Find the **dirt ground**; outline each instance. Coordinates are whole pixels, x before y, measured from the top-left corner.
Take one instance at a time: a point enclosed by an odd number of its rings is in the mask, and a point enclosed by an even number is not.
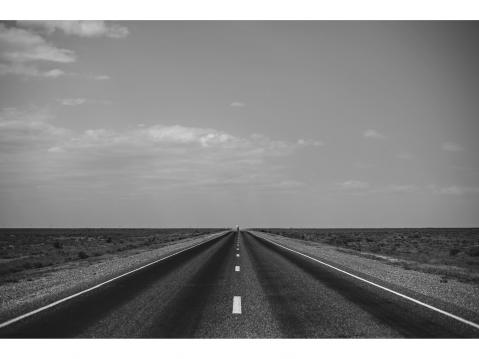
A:
[[[272,228],[268,229],[259,229],[260,231],[313,242],[326,244],[334,246],[346,252],[382,261],[408,269],[418,270],[424,272],[442,275],[444,281],[455,279],[464,282],[479,284],[479,228],[438,228],[404,229],[315,229]]]
[[[86,260],[93,262],[98,258],[105,255],[118,254],[128,250],[144,248],[155,249],[186,238],[202,235],[219,231],[219,229],[205,229],[200,229],[0,229],[0,284],[8,282],[17,282],[34,269],[48,268],[73,261]]]

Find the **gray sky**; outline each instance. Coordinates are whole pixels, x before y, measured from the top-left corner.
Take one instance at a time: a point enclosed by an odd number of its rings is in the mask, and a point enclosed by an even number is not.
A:
[[[479,23],[441,22],[81,22],[7,22],[0,24],[0,227],[88,226],[125,227],[223,226],[348,227],[435,226],[479,226],[479,146],[477,142],[479,111]]]

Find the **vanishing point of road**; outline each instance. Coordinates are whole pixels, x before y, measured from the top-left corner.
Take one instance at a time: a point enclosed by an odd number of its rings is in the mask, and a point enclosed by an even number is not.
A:
[[[164,258],[89,290],[0,325],[0,338],[138,338],[370,338],[394,338],[398,337],[421,338],[442,338],[479,337],[479,325],[410,297],[362,279],[308,256],[275,244],[245,231],[230,231],[221,236]]]

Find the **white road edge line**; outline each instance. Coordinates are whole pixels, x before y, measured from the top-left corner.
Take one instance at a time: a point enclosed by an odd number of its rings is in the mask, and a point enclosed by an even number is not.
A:
[[[233,299],[233,307],[232,314],[240,314],[242,313],[241,306],[241,296],[234,296]]]
[[[236,272],[240,272],[240,266],[235,266],[235,270]]]
[[[388,288],[380,285],[358,276],[333,266],[329,264],[317,259],[292,249],[286,247],[282,245],[260,236],[260,238],[269,242],[275,245],[283,248],[289,251],[300,255],[345,274],[359,280],[396,295],[401,297],[405,299],[420,305],[456,320],[464,324],[474,327],[475,329],[479,329],[479,324],[473,322],[455,315],[423,302]]]
[[[91,287],[56,301],[32,311],[9,320],[2,323],[0,323],[0,328],[3,328],[14,323],[50,308],[67,301],[105,285],[120,278],[121,278],[145,268],[169,258],[181,253],[218,238],[227,233],[227,231],[214,236],[214,237],[202,242],[186,248],[162,258],[159,259],[135,269]]]

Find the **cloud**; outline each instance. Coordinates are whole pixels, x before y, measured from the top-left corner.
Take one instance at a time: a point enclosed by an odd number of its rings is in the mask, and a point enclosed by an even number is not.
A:
[[[434,185],[430,185],[429,188],[432,193],[439,195],[445,195],[460,196],[474,194],[479,194],[479,187],[475,187],[461,186],[453,185],[445,187],[441,187]]]
[[[369,195],[380,194],[409,194],[413,193],[452,196],[457,196],[474,195],[479,194],[479,187],[471,186],[462,186],[454,185],[446,186],[428,185],[398,184],[393,184],[373,186],[365,182],[354,180],[350,180],[342,182],[336,184],[340,189],[349,191],[355,194]]]
[[[55,69],[44,71],[40,70],[34,66],[26,66],[22,64],[6,64],[0,63],[0,75],[6,75],[10,74],[17,75],[33,77],[56,78],[67,75],[66,73],[59,69]]]
[[[0,23],[0,48],[2,49],[0,55],[2,59],[12,63],[23,63],[35,61],[45,61],[63,63],[70,63],[76,61],[76,56],[74,52],[70,50],[59,48],[48,42],[44,38],[39,35],[27,30],[13,27],[8,28],[4,25]]]
[[[88,101],[84,98],[65,98],[61,99],[58,99],[58,103],[59,102],[64,106],[76,106],[81,105],[87,102]]]
[[[405,185],[391,184],[377,190],[376,192],[391,193],[409,193],[414,192],[418,190],[418,187],[415,185],[411,185],[407,184]]]
[[[28,151],[50,146],[53,143],[62,141],[69,133],[67,129],[60,128],[50,124],[46,121],[50,116],[47,112],[42,110],[38,111],[22,111],[15,108],[6,108],[0,112],[0,152],[7,153]]]
[[[52,124],[53,118],[47,113],[40,117],[40,110],[24,111],[4,109],[0,114],[0,159],[4,173],[11,173],[0,178],[0,183],[7,181],[14,187],[18,185],[20,179],[30,185],[50,186],[53,190],[59,188],[82,190],[99,185],[106,187],[113,186],[126,186],[131,193],[145,193],[173,188],[179,188],[197,190],[214,187],[220,189],[235,187],[261,191],[291,191],[300,189],[303,184],[284,172],[283,168],[275,164],[275,158],[287,156],[306,147],[295,142],[277,140],[258,134],[242,137],[216,129],[175,125],[155,124],[117,130],[101,128],[78,131],[68,130]],[[19,163],[25,164],[21,169]]]
[[[347,180],[349,181],[340,182],[336,184],[340,189],[350,191],[356,194],[389,194],[412,193],[417,191],[420,189],[418,186],[409,184],[392,184],[376,186],[372,186],[366,182],[355,180]]]
[[[362,190],[367,189],[371,186],[366,182],[355,180],[348,180],[336,184],[342,189],[347,190]]]
[[[241,102],[232,102],[231,104],[230,102],[230,107],[245,107],[246,105],[245,103]]]
[[[359,161],[357,161],[352,165],[355,167],[361,169],[369,169],[374,167],[376,166],[371,163]]]
[[[51,63],[58,64],[69,64],[76,61],[77,57],[74,51],[58,47],[45,39],[42,35],[31,30],[17,27],[8,27],[0,22],[0,75],[17,75],[26,77],[43,78],[50,78],[52,79],[67,76],[73,78],[80,77],[99,81],[111,79],[108,75],[85,75],[72,72],[67,72],[59,68],[47,69],[41,68]],[[60,22],[52,21],[57,25],[51,25],[53,29],[60,28],[71,32],[78,31],[87,34],[100,33],[100,29],[103,29],[105,36],[114,37],[118,34],[123,33],[117,26],[106,26],[102,21],[100,25],[82,24],[77,26],[73,24],[69,27],[65,24],[71,22]],[[38,22],[34,27],[43,26],[42,23],[51,23],[50,22]],[[25,24],[31,22],[19,22]]]
[[[81,37],[98,37],[121,38],[125,37],[130,33],[127,27],[116,24],[108,24],[104,21],[16,21],[19,26],[45,31],[46,33],[50,34],[56,31],[60,31],[67,35],[73,35]]]
[[[363,137],[368,139],[372,139],[383,140],[387,137],[376,130],[372,129],[368,129],[363,132]]]
[[[91,75],[92,79],[97,80],[109,80],[110,78],[110,76],[106,75],[93,75],[92,77]]]
[[[396,155],[397,158],[403,160],[410,160],[414,158],[414,157],[411,153],[407,152],[401,152]]]
[[[31,77],[56,78],[67,75],[63,70],[56,68],[48,70],[43,70],[38,67],[38,63],[71,63],[77,60],[74,52],[70,50],[57,47],[50,43],[40,35],[27,30],[14,27],[7,27],[3,24],[0,24],[0,75],[18,75]]]
[[[441,147],[444,151],[451,152],[459,152],[464,150],[465,149],[461,146],[455,143],[451,142],[444,142]]]
[[[80,98],[61,98],[56,100],[63,106],[72,107],[79,106],[85,104],[91,104],[110,105],[112,102],[109,100],[94,99]]]
[[[310,140],[300,139],[297,141],[298,145],[303,146],[313,146],[315,147],[324,146],[324,144],[322,141],[316,140]]]

